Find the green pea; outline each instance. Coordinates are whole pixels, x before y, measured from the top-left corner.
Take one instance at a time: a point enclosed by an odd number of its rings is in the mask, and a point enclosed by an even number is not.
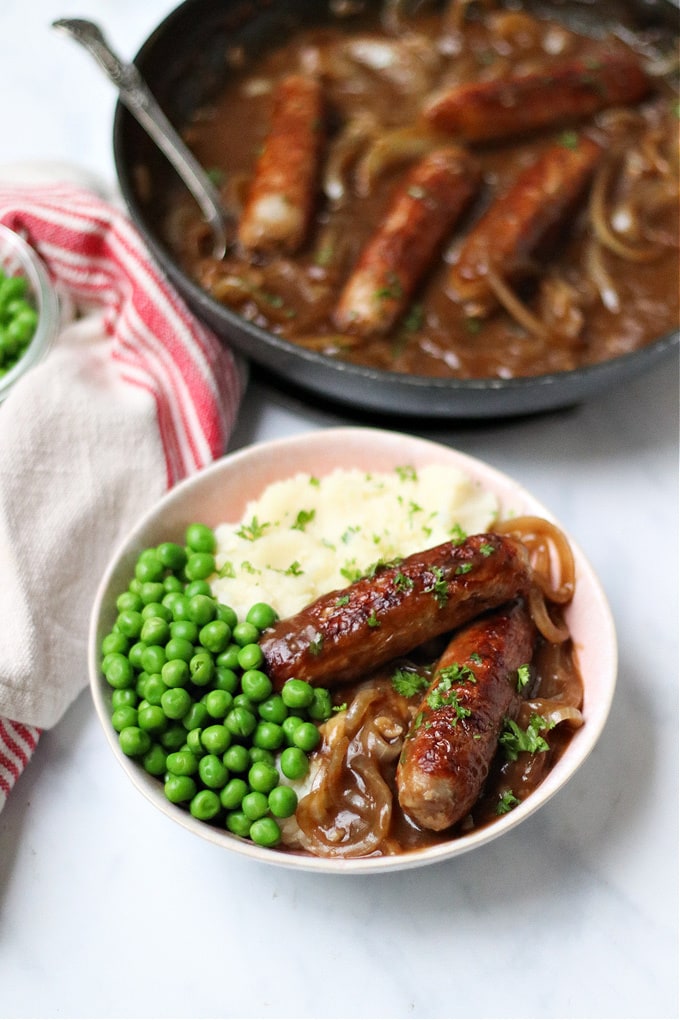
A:
[[[170,634],[169,626],[167,621],[159,617],[151,617],[143,620],[140,636],[142,641],[144,641],[151,645],[163,645],[169,640]]]
[[[257,643],[259,636],[259,630],[251,623],[243,621],[236,624],[232,630],[232,637],[234,642],[242,648],[247,645]]]
[[[189,605],[190,601],[184,594],[177,594],[175,598],[173,599],[171,607],[174,621],[180,620],[189,619]]]
[[[136,612],[142,612],[143,604],[140,594],[132,592],[128,590],[120,594],[116,600],[116,607],[119,614],[129,611]]]
[[[205,697],[204,702],[204,706],[210,716],[214,719],[224,719],[231,707],[233,699],[231,694],[226,691],[217,689],[209,692]]]
[[[212,620],[199,630],[198,639],[202,645],[215,655],[218,655],[225,650],[231,639],[231,629],[221,620]]]
[[[273,815],[279,818],[287,818],[295,814],[298,802],[297,792],[290,787],[285,785],[278,785],[269,792],[268,799],[268,803],[269,809]]]
[[[208,651],[198,651],[191,659],[189,663],[189,667],[191,678],[194,684],[198,686],[207,686],[212,680],[215,674],[215,667],[214,660]]]
[[[269,809],[267,797],[264,793],[257,791],[251,791],[244,796],[241,805],[242,812],[252,821],[262,817],[268,813]]]
[[[274,847],[280,843],[282,836],[280,828],[275,820],[270,817],[262,817],[252,822],[249,831],[249,835],[252,841],[256,844],[263,847]]]
[[[167,717],[165,712],[160,706],[156,706],[149,704],[146,708],[141,708],[138,712],[138,724],[140,728],[151,734],[157,734],[163,731],[167,724]]]
[[[166,762],[167,754],[160,744],[153,743],[142,759],[142,764],[146,772],[154,776],[162,776],[166,771]]]
[[[249,759],[251,763],[259,762],[263,762],[271,766],[275,766],[276,758],[273,751],[265,748],[255,746],[251,746],[248,750]]]
[[[104,656],[112,652],[116,652],[124,655],[128,653],[130,645],[129,639],[121,632],[112,631],[103,638],[101,644],[101,653]]]
[[[138,699],[136,692],[131,688],[126,688],[122,689],[115,689],[112,693],[111,702],[113,710],[123,707],[136,707]]]
[[[116,621],[116,625],[119,631],[129,638],[136,639],[140,637],[143,621],[140,610],[126,609],[119,613]]]
[[[215,601],[210,597],[203,594],[198,594],[188,599],[188,618],[197,624],[199,628],[204,626],[215,618]]]
[[[145,754],[149,749],[151,745],[151,739],[148,733],[136,726],[129,726],[122,729],[119,734],[119,745],[122,751],[126,756],[135,757]]]
[[[144,642],[137,641],[129,648],[128,657],[133,668],[141,670],[142,668],[142,655],[147,646]]]
[[[292,715],[288,715],[281,723],[285,741],[291,746],[294,742],[294,734],[298,727],[305,721],[298,716]]]
[[[305,681],[293,678],[286,681],[283,686],[281,694],[285,704],[290,708],[306,708],[312,704],[314,697],[314,690],[312,686]]]
[[[274,624],[278,618],[276,611],[266,603],[262,602],[255,604],[251,607],[246,615],[246,622],[254,625],[261,631],[266,629]]]
[[[225,719],[225,725],[228,729],[235,737],[242,738],[250,736],[253,732],[257,724],[256,716],[246,708],[238,705],[230,710]]]
[[[229,778],[229,774],[226,767],[218,756],[214,754],[207,754],[200,759],[199,764],[199,775],[205,786],[211,789],[220,789],[225,786]]]
[[[203,579],[198,579],[192,581],[186,585],[185,594],[190,599],[196,595],[199,594],[212,597],[212,590],[209,583]]]
[[[177,804],[189,801],[193,798],[196,793],[196,783],[190,776],[174,775],[169,775],[164,784],[164,790],[166,798],[172,803]]]
[[[253,742],[256,747],[272,750],[276,750],[283,744],[284,738],[284,733],[281,726],[272,722],[261,721],[257,725],[253,735]]]
[[[193,643],[185,637],[173,637],[169,639],[165,645],[165,652],[168,660],[183,660],[188,664],[195,653],[195,648]]]
[[[185,569],[186,576],[192,580],[201,579],[205,579],[210,576],[215,572],[215,557],[210,553],[204,553],[196,552],[189,555]]]
[[[163,579],[165,568],[155,552],[150,551],[140,556],[135,566],[135,576],[141,583],[159,581]]]
[[[112,713],[111,720],[113,728],[119,733],[125,728],[137,726],[138,718],[138,713],[136,708],[132,706],[121,706]]]
[[[182,718],[182,722],[187,730],[193,730],[204,725],[208,719],[209,713],[205,704],[201,701],[192,703],[187,713]]]
[[[217,666],[233,670],[239,670],[238,654],[240,650],[240,646],[236,644],[230,644],[224,651],[217,656],[216,661]]]
[[[134,672],[131,664],[129,658],[120,653],[112,652],[106,658],[105,663],[105,676],[107,681],[110,686],[118,689],[131,687],[134,680]]]
[[[309,761],[307,756],[301,748],[295,746],[287,748],[281,753],[280,760],[280,765],[281,771],[285,777],[293,781],[301,779],[305,777],[309,769]]]
[[[274,694],[258,704],[258,713],[263,720],[281,725],[288,716],[288,710],[280,694]]]
[[[272,683],[267,674],[262,671],[255,668],[248,668],[243,674],[241,678],[241,687],[243,692],[252,702],[257,703],[262,702],[269,697],[272,692],[273,687]]]
[[[162,581],[148,581],[142,583],[139,594],[142,602],[144,606],[155,603],[160,603],[165,593],[164,585]]]
[[[225,725],[217,724],[204,728],[201,735],[201,741],[205,749],[208,753],[223,754],[227,749],[231,743],[232,735],[231,731]]]
[[[153,601],[146,603],[141,611],[142,616],[145,621],[151,618],[157,617],[169,624],[172,620],[172,615],[171,611],[162,601]]]
[[[196,552],[205,552],[214,553],[217,547],[217,543],[215,535],[212,529],[202,523],[190,523],[185,530],[185,542],[188,547]]]
[[[216,618],[224,622],[229,626],[232,631],[238,620],[236,612],[233,608],[224,604],[218,602],[216,606]]]
[[[184,585],[180,578],[172,574],[170,574],[164,578],[163,583],[164,588],[167,593],[183,593],[184,589]]]
[[[229,810],[234,810],[240,807],[244,798],[248,792],[248,787],[246,782],[242,779],[236,777],[229,780],[220,793],[220,800],[223,807]]]
[[[186,745],[189,750],[196,755],[197,758],[201,759],[204,754],[204,749],[201,740],[201,729],[197,727],[187,731],[186,741]]]
[[[257,669],[264,661],[264,654],[259,644],[255,643],[248,643],[240,648],[238,659],[239,666],[244,670],[250,670]]]
[[[255,703],[245,694],[241,692],[237,694],[233,697],[233,708],[243,708],[255,716],[256,708]]]
[[[167,718],[174,720],[179,720],[186,716],[190,709],[192,704],[192,700],[190,695],[184,687],[169,688],[161,697],[161,707]]]
[[[263,761],[255,761],[248,772],[248,781],[252,790],[267,794],[279,783],[279,775],[275,766]]]
[[[149,674],[144,684],[144,698],[152,705],[160,705],[163,694],[169,689],[163,680],[161,674]]]
[[[163,542],[156,549],[156,555],[165,568],[178,572],[184,569],[187,560],[185,549],[176,543],[172,542]]]
[[[226,827],[231,832],[236,835],[244,838],[248,837],[252,822],[242,811],[236,810],[228,813],[225,820]]]
[[[190,801],[189,809],[192,816],[202,821],[211,821],[219,812],[221,807],[219,797],[211,790],[200,790]]]
[[[307,712],[310,719],[319,722],[325,721],[331,717],[332,713],[332,702],[330,692],[324,688],[314,688],[312,701],[308,707]]]
[[[178,658],[172,658],[165,662],[161,669],[161,676],[164,683],[170,688],[177,688],[184,687],[189,682],[190,676],[189,664],[185,660]]]
[[[236,672],[232,669],[221,666],[217,666],[216,671],[215,678],[213,682],[215,688],[233,694],[238,689],[239,683],[239,678]]]
[[[197,772],[199,764],[198,757],[188,750],[178,750],[168,754],[166,764],[168,772],[180,776],[192,776]]]
[[[141,664],[143,669],[149,673],[160,673],[167,660],[166,652],[162,645],[147,645],[141,653]]]
[[[169,752],[179,751],[185,745],[186,739],[186,731],[181,723],[173,723],[160,735],[159,741],[164,748]]]
[[[250,756],[247,748],[241,744],[231,744],[224,753],[223,758],[223,762],[230,772],[241,773],[245,773],[250,766],[251,762]]]
[[[310,722],[303,722],[295,731],[293,735],[293,742],[295,746],[306,752],[310,752],[317,747],[321,739],[319,731],[315,724]]]
[[[196,644],[198,640],[199,629],[196,623],[190,620],[180,620],[171,622],[170,629],[171,639],[185,641],[192,646]]]

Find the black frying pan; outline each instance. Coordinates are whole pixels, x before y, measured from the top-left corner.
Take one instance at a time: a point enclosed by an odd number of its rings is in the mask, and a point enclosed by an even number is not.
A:
[[[369,412],[457,419],[487,419],[546,411],[582,402],[651,368],[677,348],[680,335],[677,330],[638,351],[601,364],[555,374],[507,380],[495,379],[461,380],[411,376],[348,364],[304,349],[244,320],[204,292],[178,265],[155,228],[159,210],[139,185],[143,176],[153,181],[155,194],[177,184],[172,170],[121,103],[116,108],[113,139],[115,164],[121,191],[131,216],[158,262],[198,317],[228,343],[273,376],[280,386],[289,384],[317,398],[322,397]],[[228,47],[241,43],[248,49],[275,40],[301,22],[323,19],[328,5],[327,0],[185,0],[154,30],[134,60],[172,122],[180,126],[218,90],[226,72],[224,55]],[[600,34],[612,18],[635,27],[664,26],[678,32],[678,8],[674,0],[553,0],[543,3],[539,1],[524,6],[555,13],[579,30]]]

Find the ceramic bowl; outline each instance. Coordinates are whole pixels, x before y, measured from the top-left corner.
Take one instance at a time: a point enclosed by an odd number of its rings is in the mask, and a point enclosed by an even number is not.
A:
[[[350,427],[326,430],[256,445],[227,456],[175,487],[132,528],[112,557],[99,586],[92,613],[89,640],[89,669],[92,695],[110,749],[134,786],[160,811],[177,824],[228,851],[274,865],[322,873],[349,874],[393,871],[436,863],[470,851],[509,832],[546,804],[570,779],[590,754],[602,731],[610,709],[617,674],[617,645],[614,625],[605,594],[590,565],[573,541],[577,573],[575,598],[568,610],[568,621],[576,647],[584,685],[584,725],[576,731],[565,752],[541,784],[522,804],[485,828],[429,848],[397,856],[342,860],[322,859],[278,849],[263,848],[195,818],[165,798],[162,783],[148,775],[139,764],[122,753],[110,719],[111,689],[100,672],[100,644],[116,619],[115,597],[127,588],[139,551],[167,540],[181,540],[187,524],[198,519],[213,527],[225,521],[239,521],[249,501],[257,497],[268,484],[302,471],[320,476],[336,468],[386,471],[407,463],[417,468],[433,463],[458,467],[498,498],[502,513],[532,513],[554,520],[550,512],[513,480],[480,461],[442,445],[380,429]]]

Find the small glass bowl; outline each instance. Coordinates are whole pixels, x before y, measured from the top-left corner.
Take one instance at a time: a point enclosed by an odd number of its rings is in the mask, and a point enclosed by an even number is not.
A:
[[[13,385],[46,355],[59,330],[60,320],[60,309],[58,296],[49,278],[45,265],[33,249],[19,234],[0,224],[0,268],[7,275],[23,275],[27,280],[26,300],[35,308],[38,318],[34,336],[20,359],[0,379],[0,403],[7,397]]]

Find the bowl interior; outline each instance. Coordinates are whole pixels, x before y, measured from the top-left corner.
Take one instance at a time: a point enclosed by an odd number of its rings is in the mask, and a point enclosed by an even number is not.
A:
[[[569,371],[524,378],[463,380],[409,375],[350,364],[298,346],[248,321],[211,297],[184,272],[162,238],[158,226],[163,194],[177,185],[177,177],[122,104],[117,105],[114,128],[114,157],[122,195],[145,241],[195,313],[223,338],[279,383],[287,380],[314,398],[328,398],[342,405],[388,415],[395,414],[448,419],[478,419],[529,414],[565,407],[590,398],[650,368],[679,345],[680,335],[676,329],[641,349],[606,362]],[[246,4],[216,0],[186,0],[159,26],[142,47],[135,60],[173,123],[184,125],[195,110],[209,102],[226,76],[224,54],[228,47],[256,48],[287,32],[291,24],[325,19],[330,5],[312,0],[254,0]],[[658,23],[677,29],[677,10],[672,0],[606,0],[594,6],[590,0],[525,0],[524,6],[539,12],[557,11],[559,17],[585,33],[600,34],[613,20],[640,27]],[[368,7],[379,7],[379,0],[367,0]]]
[[[584,726],[576,732],[563,756],[536,791],[518,807],[488,827],[426,849],[392,857],[345,860],[329,860],[258,847],[227,832],[193,819],[189,812],[167,802],[161,785],[121,752],[110,719],[111,690],[98,670],[100,641],[116,619],[115,597],[127,586],[139,551],[165,540],[181,540],[187,524],[198,519],[211,526],[240,519],[249,500],[256,498],[268,484],[301,471],[319,476],[336,468],[386,471],[409,462],[417,468],[432,463],[459,467],[478,483],[495,494],[504,513],[532,513],[554,520],[550,512],[513,480],[484,463],[445,446],[388,431],[366,428],[339,428],[254,446],[226,457],[176,487],[134,527],[114,555],[100,584],[91,618],[89,642],[89,666],[91,689],[96,709],[113,753],[133,783],[158,809],[195,834],[236,853],[279,866],[326,873],[350,874],[392,871],[421,866],[466,853],[515,827],[548,801],[562,787],[587,758],[602,732],[612,702],[617,672],[617,646],[613,620],[602,587],[579,548],[572,543],[577,565],[576,593],[567,617],[575,643],[584,684]]]

